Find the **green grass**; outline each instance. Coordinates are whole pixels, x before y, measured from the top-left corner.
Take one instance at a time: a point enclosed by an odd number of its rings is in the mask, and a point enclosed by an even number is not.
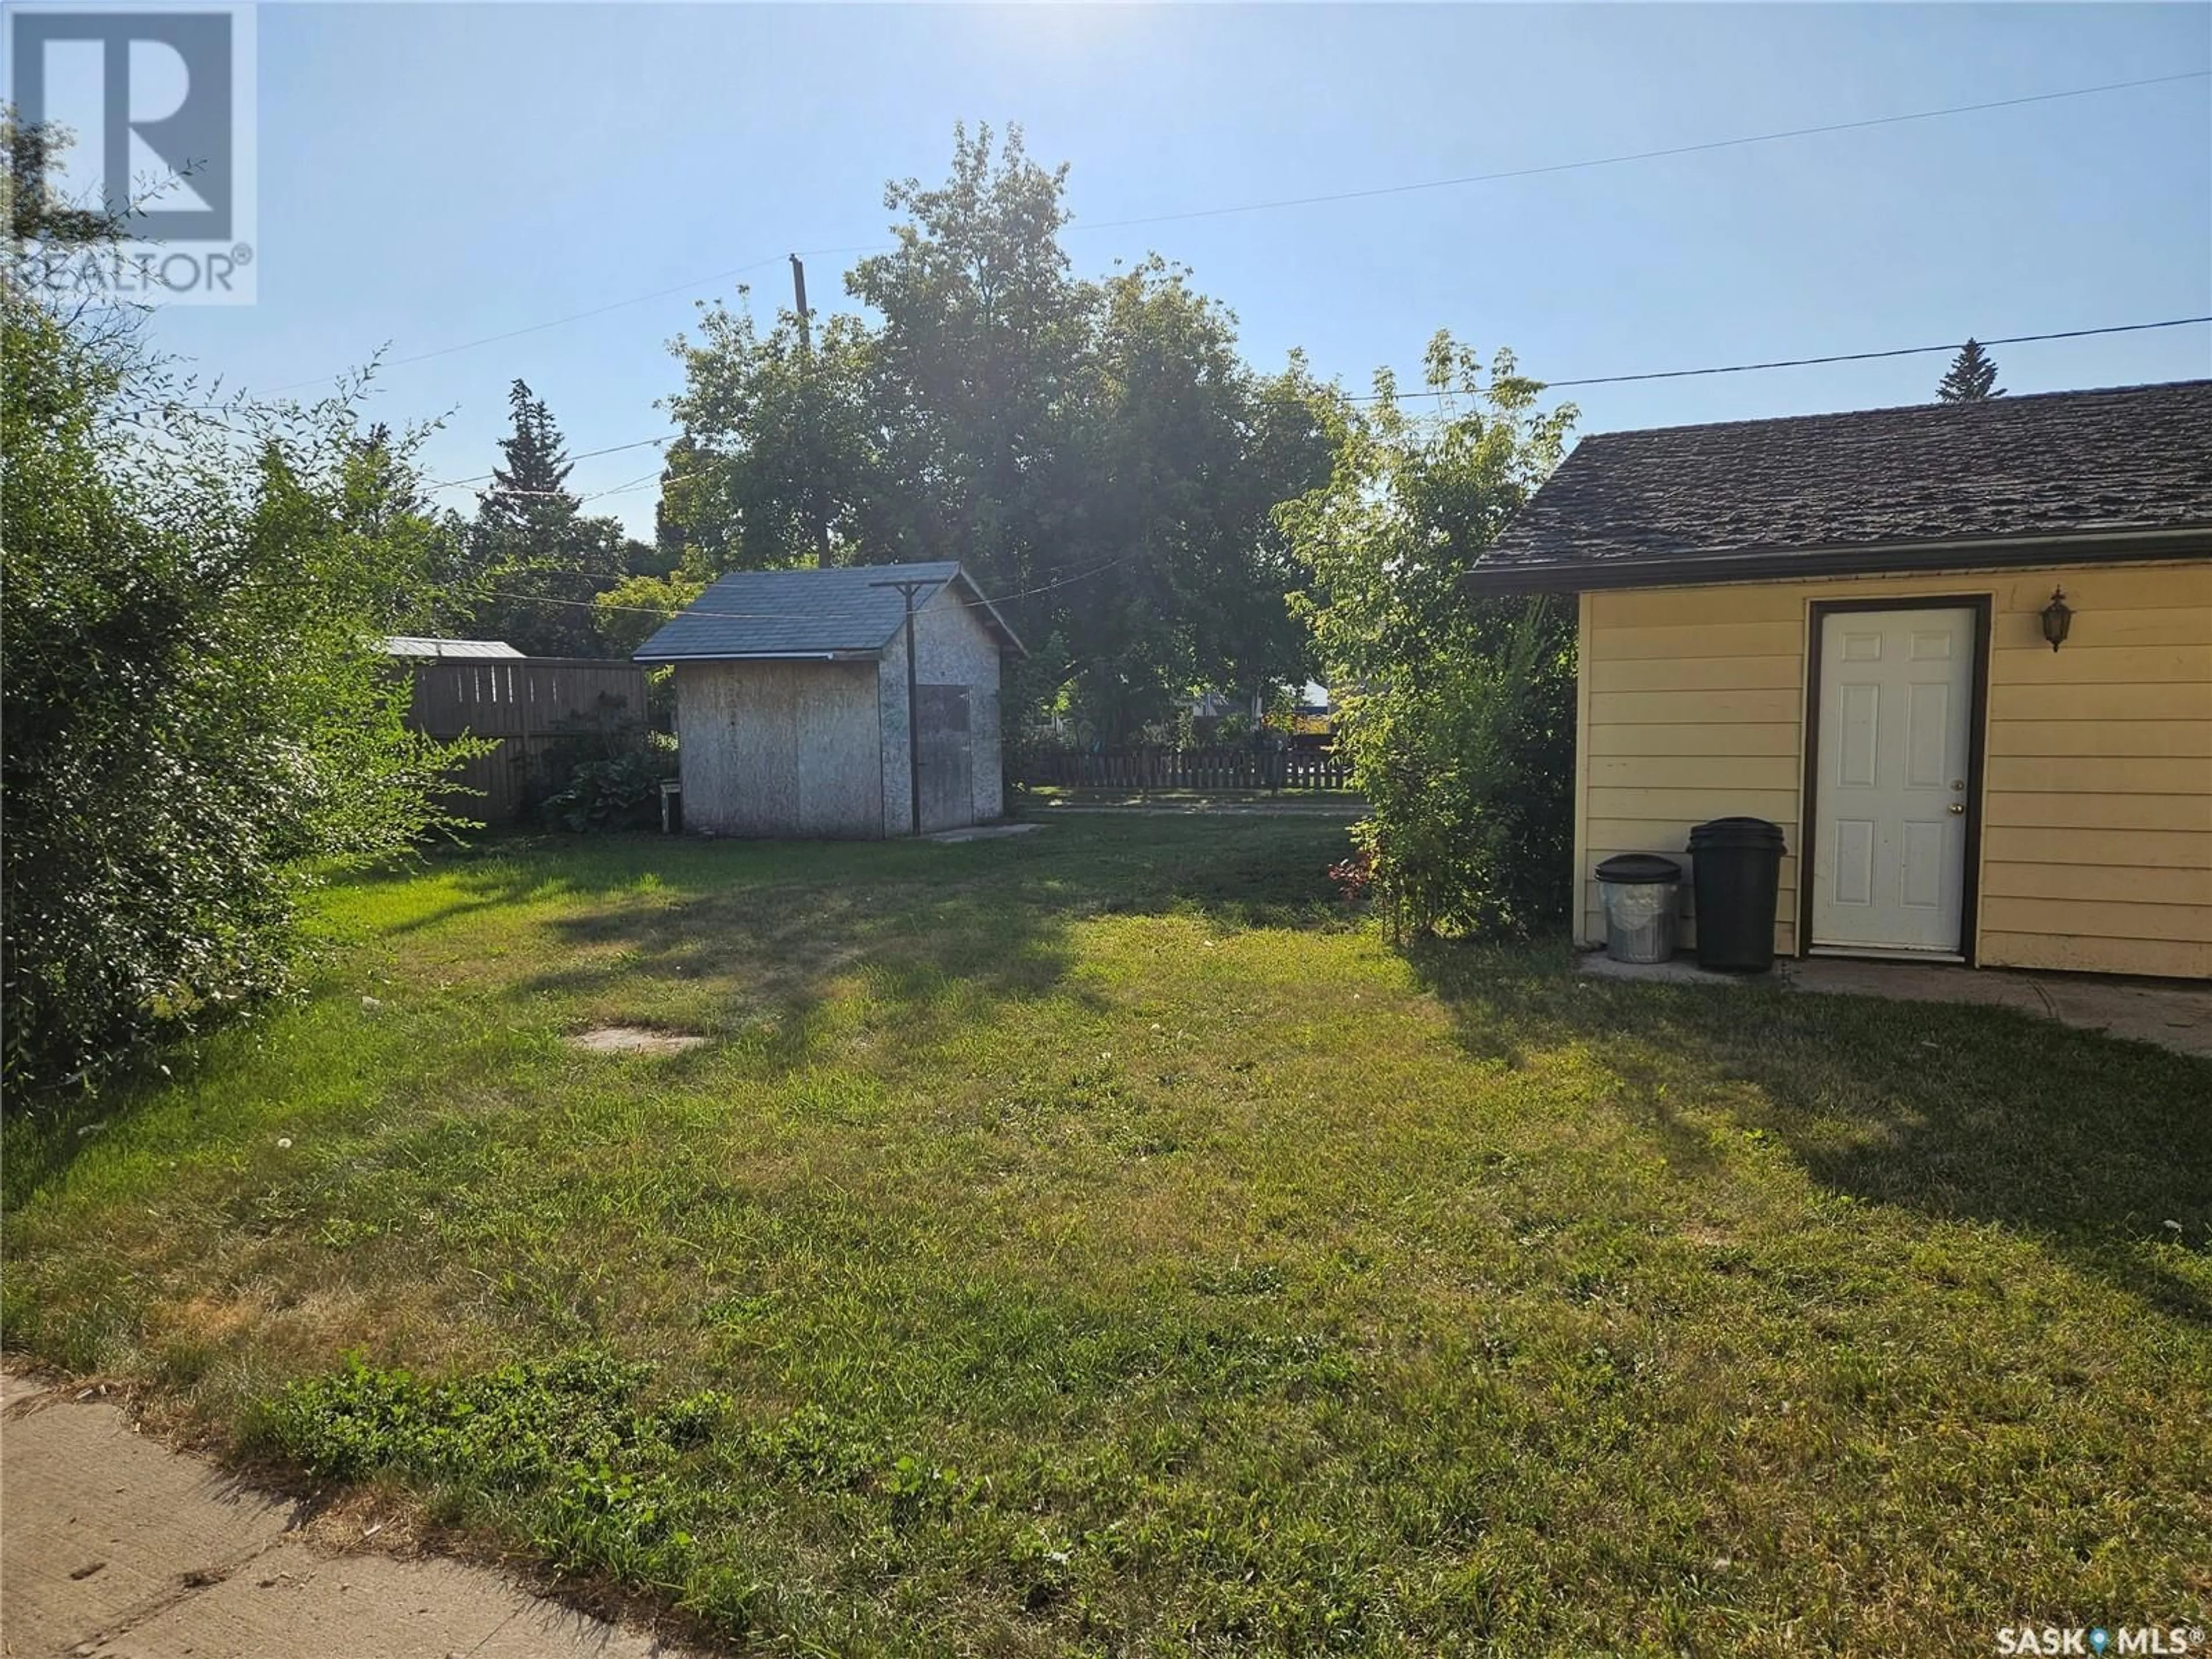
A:
[[[514,842],[334,890],[326,909],[343,948],[313,1000],[218,1038],[161,1085],[7,1127],[7,1343],[69,1368],[131,1375],[237,1455],[418,1502],[426,1524],[592,1585],[623,1585],[750,1652],[925,1655],[1983,1652],[2001,1623],[2207,1623],[2212,1577],[2212,1065],[1991,1010],[1577,979],[1560,951],[1392,950],[1329,897],[1343,830],[1322,819],[1090,817],[963,847]],[[583,1054],[562,1036],[615,1020],[704,1033],[708,1046],[659,1059]]]

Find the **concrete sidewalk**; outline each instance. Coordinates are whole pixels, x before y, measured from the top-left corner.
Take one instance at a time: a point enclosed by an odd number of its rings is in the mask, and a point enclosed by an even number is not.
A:
[[[367,1547],[347,1553],[309,1535],[302,1506],[243,1486],[209,1465],[136,1433],[121,1408],[10,1374],[0,1384],[0,1650],[10,1659],[641,1659],[679,1651],[533,1595],[495,1571],[436,1559],[397,1559]]]

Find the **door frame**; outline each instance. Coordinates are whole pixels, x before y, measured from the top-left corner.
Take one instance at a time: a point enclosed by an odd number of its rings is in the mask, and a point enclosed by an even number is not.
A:
[[[1917,595],[1810,601],[1804,711],[1804,756],[1802,792],[1802,837],[1796,955],[1805,958],[1814,951],[1813,922],[1816,880],[1823,641],[1826,618],[1832,614],[1924,610],[1967,610],[1973,613],[1965,831],[1962,866],[1958,955],[1967,967],[1978,967],[1978,891],[1983,830],[1983,801],[1993,602],[1990,593]]]

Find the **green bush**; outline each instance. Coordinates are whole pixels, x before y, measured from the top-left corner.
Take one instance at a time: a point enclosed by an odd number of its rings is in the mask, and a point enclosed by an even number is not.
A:
[[[611,740],[610,753],[574,763],[562,787],[540,803],[540,814],[574,832],[645,830],[659,826],[660,783],[672,774],[676,766],[673,742],[662,733],[632,731]]]
[[[1410,932],[1524,937],[1564,921],[1571,898],[1571,784],[1574,765],[1575,665],[1572,625],[1556,601],[1492,603],[1488,644],[1442,654],[1392,692],[1350,695],[1340,716],[1339,749],[1348,755],[1371,812],[1353,831],[1372,876],[1399,922]]]
[[[1557,462],[1574,410],[1536,410],[1540,386],[1518,375],[1509,353],[1486,366],[1441,334],[1430,348],[1428,381],[1443,413],[1423,419],[1402,410],[1387,374],[1372,411],[1338,417],[1338,465],[1328,486],[1278,510],[1280,520],[1313,578],[1294,605],[1312,625],[1332,685],[1337,743],[1372,811],[1354,831],[1364,856],[1360,870],[1406,932],[1530,935],[1563,921],[1571,896],[1571,793],[1575,751],[1574,621],[1557,599],[1474,599],[1466,592],[1465,574]]]
[[[390,854],[446,820],[434,801],[454,753],[404,729],[405,684],[380,655],[380,636],[424,621],[444,533],[416,501],[405,441],[356,427],[345,406],[207,409],[141,342],[131,314],[102,307],[59,312],[9,264],[0,278],[0,650],[7,664],[0,731],[6,822],[0,860],[0,992],[8,1012],[0,1073],[10,1096],[88,1073],[153,1037],[192,1026],[285,987],[301,946],[296,902],[317,865]],[[40,144],[9,144],[19,193],[41,176]],[[74,225],[83,240],[105,234],[95,223]]]

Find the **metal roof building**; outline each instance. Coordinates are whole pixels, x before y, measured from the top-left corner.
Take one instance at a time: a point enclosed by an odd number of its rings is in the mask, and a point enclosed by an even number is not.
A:
[[[397,658],[423,660],[463,659],[517,659],[526,654],[505,641],[395,635],[386,637],[382,642],[383,653]]]

